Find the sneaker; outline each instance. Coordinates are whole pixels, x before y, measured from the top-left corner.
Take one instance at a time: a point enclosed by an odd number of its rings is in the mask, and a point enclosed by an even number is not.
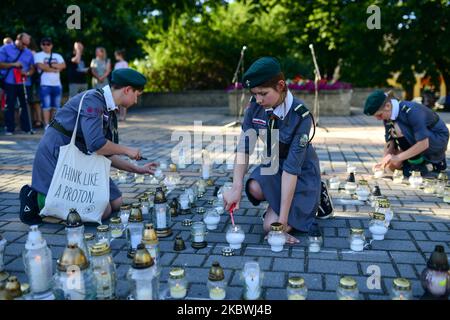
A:
[[[19,194],[20,202],[20,207],[19,216],[21,221],[26,224],[30,225],[41,224],[43,219],[39,216],[39,209],[37,201],[37,192],[28,185],[24,185],[20,191],[20,196]]]
[[[320,202],[316,216],[317,219],[327,219],[333,217],[334,208],[333,207],[332,200],[329,194],[326,184],[322,181],[321,182],[321,187]]]
[[[13,134],[13,132],[6,131],[5,134],[7,136],[12,136]]]

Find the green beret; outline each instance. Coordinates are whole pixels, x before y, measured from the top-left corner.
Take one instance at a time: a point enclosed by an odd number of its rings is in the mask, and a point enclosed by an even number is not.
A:
[[[364,109],[364,113],[367,115],[374,115],[381,107],[387,96],[385,94],[382,90],[376,90],[370,94],[367,99],[365,103]]]
[[[142,74],[130,68],[123,68],[115,70],[112,73],[112,81],[111,79],[112,84],[114,84],[122,86],[131,86],[135,88],[143,88],[145,85],[147,81],[146,77]]]
[[[258,86],[270,80],[276,76],[281,72],[281,68],[278,60],[272,57],[262,57],[253,63],[245,73],[243,77],[243,81],[244,87],[249,88],[253,88]]]

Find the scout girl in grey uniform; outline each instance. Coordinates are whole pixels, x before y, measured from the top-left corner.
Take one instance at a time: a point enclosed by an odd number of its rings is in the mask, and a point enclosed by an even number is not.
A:
[[[419,171],[424,175],[433,175],[447,168],[445,155],[449,138],[449,131],[445,124],[435,112],[425,106],[418,103],[406,101],[400,101],[394,97],[391,92],[385,94],[383,91],[376,90],[367,98],[364,110],[365,114],[374,116],[379,120],[383,120],[385,128],[385,135],[386,145],[384,151],[384,156],[380,163],[376,164],[375,167],[387,167],[392,170],[403,168],[404,176],[410,176],[410,172],[415,170]]]
[[[132,159],[141,160],[141,153],[139,149],[119,145],[116,114],[117,106],[128,108],[137,102],[137,98],[141,93],[146,82],[146,78],[138,72],[131,69],[120,69],[113,72],[111,88],[109,84],[101,89],[88,90],[82,104],[78,126],[76,144],[79,149],[86,153],[94,153],[107,156],[112,162],[112,166],[118,169],[142,174],[154,172],[155,163],[148,163],[141,167],[134,165],[119,156],[125,155]],[[38,215],[45,203],[45,197],[49,188],[59,155],[59,147],[69,144],[76,120],[79,104],[84,92],[73,97],[56,113],[55,118],[51,123],[40,142],[35,156],[32,173],[32,186],[25,185],[20,192],[21,205],[20,216],[22,222],[29,224],[40,223],[42,218]],[[106,209],[102,218],[107,218],[112,212],[119,210],[122,200],[121,192],[110,178],[110,204]]]
[[[307,233],[312,228],[319,203],[321,187],[319,161],[315,150],[311,144],[309,136],[313,123],[312,117],[302,101],[292,96],[285,83],[284,76],[276,59],[269,57],[265,57],[254,62],[244,75],[243,81],[245,86],[251,89],[253,97],[245,112],[241,136],[236,156],[232,190],[223,195],[227,211],[233,203],[238,209],[243,187],[243,178],[248,168],[249,156],[253,151],[256,141],[246,141],[246,136],[251,137],[252,128],[257,136],[263,136],[265,130],[279,129],[279,141],[267,141],[267,146],[271,146],[275,142],[279,142],[279,150],[278,155],[274,153],[270,164],[260,165],[252,172],[245,186],[246,195],[253,204],[257,205],[262,201],[266,200],[269,206],[264,216],[264,232],[270,231],[270,225],[274,222],[279,222],[283,224],[287,233],[294,229]],[[288,243],[295,243],[299,241],[289,234],[287,238]],[[273,172],[269,172],[278,158],[279,167]],[[268,148],[268,156],[272,156],[273,149]],[[271,136],[267,133],[266,138]]]

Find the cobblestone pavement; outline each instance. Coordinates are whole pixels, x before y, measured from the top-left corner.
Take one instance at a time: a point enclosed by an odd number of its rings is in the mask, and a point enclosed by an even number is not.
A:
[[[230,223],[229,215],[223,214],[218,229],[207,234],[208,247],[196,251],[190,247],[190,230],[180,224],[187,216],[173,217],[173,236],[160,240],[161,296],[168,298],[167,280],[170,266],[184,265],[190,285],[188,299],[205,299],[209,297],[206,286],[208,271],[213,261],[219,261],[224,268],[228,284],[227,299],[242,299],[242,282],[240,275],[244,262],[256,259],[264,272],[263,299],[286,299],[285,287],[289,276],[300,275],[304,277],[309,290],[308,299],[335,299],[338,280],[341,275],[351,275],[356,279],[363,299],[388,299],[393,278],[404,277],[412,281],[414,297],[419,298],[423,293],[419,279],[427,260],[435,245],[443,245],[448,254],[450,250],[450,207],[439,198],[424,194],[422,190],[412,190],[407,184],[395,185],[387,178],[375,180],[370,173],[371,167],[382,152],[383,130],[381,124],[359,113],[350,117],[321,117],[314,142],[321,164],[324,179],[336,174],[345,180],[347,161],[357,165],[357,179],[366,178],[372,187],[376,181],[380,186],[382,193],[389,197],[395,213],[390,229],[383,241],[373,241],[371,249],[358,253],[350,251],[347,238],[351,227],[365,227],[366,237],[370,236],[368,228],[370,205],[343,205],[339,200],[343,195],[332,191],[335,207],[335,219],[319,221],[324,237],[324,245],[320,253],[308,253],[306,236],[299,234],[300,244],[286,247],[279,253],[273,253],[263,235],[260,216],[265,210],[264,204],[254,208],[244,196],[241,204],[241,209],[235,213],[235,220],[247,234],[242,248],[234,257],[223,257],[220,250],[226,245],[225,232]],[[18,193],[22,185],[31,182],[31,173],[34,154],[42,132],[34,136],[16,135],[10,137],[0,136],[0,232],[8,241],[5,253],[6,270],[27,283],[21,255],[24,248],[28,227],[20,222],[18,216],[19,206]],[[223,125],[235,119],[223,115],[227,109],[221,108],[178,109],[143,109],[131,110],[127,121],[119,125],[121,143],[141,148],[148,160],[169,159],[170,150],[178,141],[171,141],[171,133],[175,130],[192,130],[194,120],[202,120],[204,133],[219,134],[224,132]],[[125,298],[128,293],[126,274],[131,262],[126,256],[127,244],[123,237],[111,242],[118,275],[117,292],[118,298]],[[62,253],[65,243],[65,233],[63,224],[44,224],[40,228],[52,249],[54,262]],[[131,174],[127,183],[119,184],[125,200],[129,202],[151,187],[147,184],[135,184]],[[379,289],[369,289],[367,283],[371,265],[379,266],[381,273],[381,285]],[[184,186],[190,186],[199,176],[199,165],[191,165],[182,172]],[[216,184],[221,185],[231,177],[231,172],[225,170],[225,165],[215,166],[213,176]],[[175,235],[182,235],[188,248],[182,252],[172,251]],[[198,206],[208,206],[206,200],[212,197],[213,191],[210,187],[204,198],[197,202]],[[228,129],[227,134],[238,135],[239,129]],[[85,232],[95,232],[95,225],[88,225]],[[169,195],[170,200],[182,191],[176,190]],[[200,214],[192,214],[193,221],[202,219]],[[450,117],[444,114],[443,118],[449,123]]]

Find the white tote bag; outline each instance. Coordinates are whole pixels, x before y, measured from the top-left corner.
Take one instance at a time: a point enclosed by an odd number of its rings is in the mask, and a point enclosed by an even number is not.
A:
[[[87,155],[80,151],[75,145],[75,141],[80,113],[85,94],[82,97],[79,106],[74,130],[69,145],[61,146],[57,163],[45,201],[45,205],[39,214],[42,216],[50,216],[59,218],[65,220],[71,208],[75,208],[84,222],[96,222],[101,224],[101,218],[109,202],[110,187],[109,186],[109,177],[111,161],[104,156],[95,154]]]

